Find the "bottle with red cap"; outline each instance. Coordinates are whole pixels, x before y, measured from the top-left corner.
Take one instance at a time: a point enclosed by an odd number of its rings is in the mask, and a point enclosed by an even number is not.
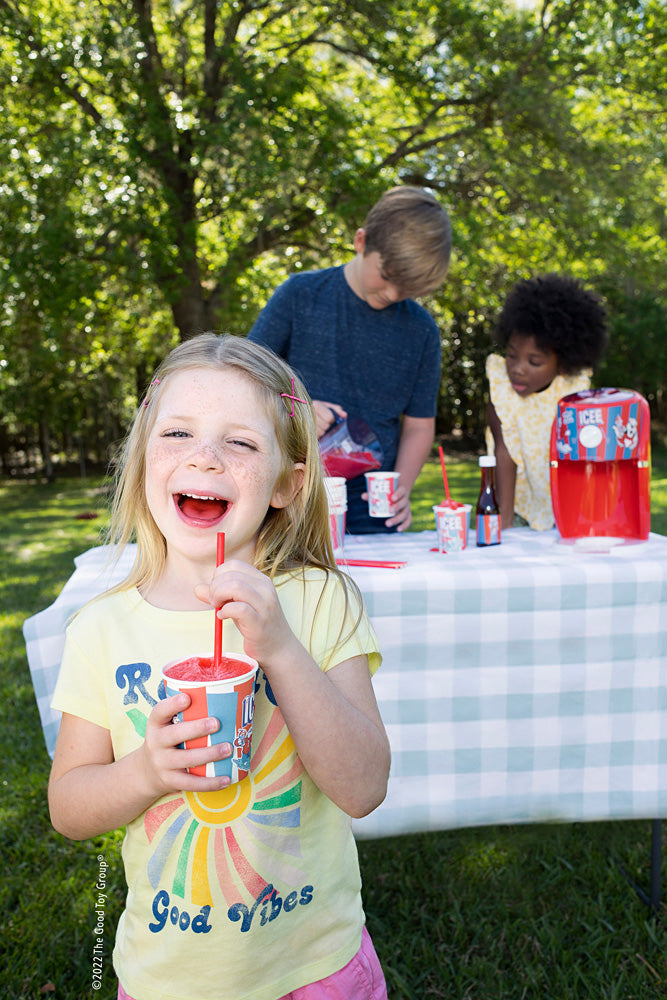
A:
[[[501,540],[501,524],[500,511],[495,492],[495,473],[496,461],[495,456],[482,456],[478,459],[481,472],[481,486],[480,493],[476,508],[476,530],[477,546],[486,546],[499,544]]]

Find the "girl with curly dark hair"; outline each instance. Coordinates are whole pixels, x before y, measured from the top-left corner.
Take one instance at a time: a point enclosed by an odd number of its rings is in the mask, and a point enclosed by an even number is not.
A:
[[[487,359],[486,368],[489,384],[487,443],[489,453],[495,453],[497,466],[497,490],[503,530],[516,523],[545,531],[554,524],[549,481],[549,449],[551,428],[559,399],[568,394],[589,388],[593,371],[603,356],[608,340],[605,308],[598,296],[571,277],[554,274],[519,281],[510,292],[499,316],[494,340],[505,356],[493,353]]]

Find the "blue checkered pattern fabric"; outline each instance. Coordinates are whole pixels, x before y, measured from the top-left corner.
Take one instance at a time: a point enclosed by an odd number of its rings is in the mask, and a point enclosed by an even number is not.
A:
[[[407,560],[405,569],[350,568],[361,589],[382,649],[383,663],[373,682],[392,747],[392,770],[386,802],[370,816],[353,823],[357,836],[368,837],[495,823],[667,816],[667,538],[652,534],[647,542],[614,546],[605,551],[560,543],[555,530],[540,533],[521,527],[505,533],[500,546],[477,549],[471,534],[467,550],[451,556],[435,552],[436,532],[345,537],[347,558]],[[56,602],[23,625],[29,663],[49,753],[53,752],[59,717],[48,707],[63,647],[65,621],[82,603],[125,574],[135,554],[129,550],[115,569],[103,568],[104,551],[94,548],[76,559],[76,569]]]

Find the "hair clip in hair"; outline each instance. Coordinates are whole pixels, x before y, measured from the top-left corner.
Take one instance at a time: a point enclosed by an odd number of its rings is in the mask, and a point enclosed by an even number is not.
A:
[[[152,381],[149,386],[147,391],[146,396],[143,402],[143,406],[146,407],[149,401],[148,394],[153,387],[160,385],[160,379],[156,377]]]
[[[305,404],[307,401],[295,396],[294,379],[292,376],[291,381],[291,394],[285,393],[284,392],[280,394],[282,398],[283,397],[291,400],[291,410],[289,414],[290,418],[294,416],[294,404],[296,401],[301,402]]]

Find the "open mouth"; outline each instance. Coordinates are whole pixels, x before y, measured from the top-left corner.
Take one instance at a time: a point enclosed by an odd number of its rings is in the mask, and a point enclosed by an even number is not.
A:
[[[202,495],[187,493],[178,493],[174,498],[178,508],[184,518],[188,521],[207,524],[215,523],[223,517],[229,508],[229,502],[223,498],[210,495]]]

